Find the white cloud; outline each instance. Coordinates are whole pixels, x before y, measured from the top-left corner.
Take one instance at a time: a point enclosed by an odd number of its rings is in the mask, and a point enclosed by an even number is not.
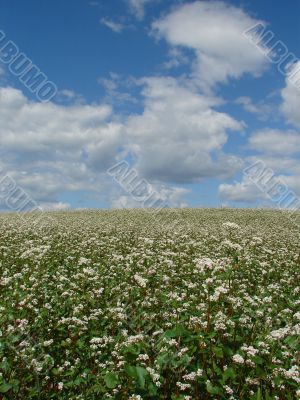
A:
[[[111,138],[107,138],[107,120],[111,114],[111,108],[106,105],[90,105],[60,106],[50,103],[41,103],[31,102],[18,90],[10,88],[0,88],[0,118],[1,122],[0,129],[1,146],[8,151],[12,151],[14,155],[27,153],[39,155],[43,152],[44,159],[50,157],[54,159],[56,155],[75,159],[80,153],[86,144],[93,141],[96,145],[100,142],[104,143]],[[114,128],[118,130],[118,124]]]
[[[47,202],[45,203],[40,203],[39,206],[43,211],[64,211],[70,209],[70,205],[69,203],[59,202],[50,203],[52,202],[47,203]]]
[[[220,101],[216,97],[203,96],[180,84],[174,78],[149,78],[143,80],[144,88],[145,106],[143,114],[129,117],[127,125],[128,136],[131,150],[137,159],[137,167],[146,178],[167,182],[193,182],[206,177],[227,176],[233,173],[240,165],[239,159],[233,156],[223,154],[222,149],[228,138],[228,131],[238,131],[243,129],[243,125],[225,113],[215,111],[213,107],[219,105]]]
[[[220,198],[229,201],[238,202],[253,203],[259,200],[266,200],[268,199],[265,194],[261,192],[257,186],[254,183],[247,179],[245,179],[241,182],[236,182],[232,184],[221,184],[219,187],[219,194]]]
[[[109,186],[110,194],[105,183],[109,178],[105,171],[122,157],[122,153],[130,151],[134,160],[134,166],[142,178],[147,178],[151,184],[156,184],[161,197],[173,205],[184,204],[176,199],[183,195],[184,189],[172,187],[172,182],[184,183],[198,181],[202,178],[220,176],[228,177],[240,167],[239,158],[223,153],[223,147],[228,138],[228,132],[243,129],[243,125],[226,114],[213,109],[222,103],[218,98],[198,94],[192,91],[189,85],[179,84],[174,78],[150,78],[141,80],[145,105],[143,113],[139,115],[133,115],[122,122],[114,122],[111,106],[95,104],[91,105],[81,104],[67,106],[50,103],[41,103],[30,101],[18,90],[8,87],[0,89],[0,122],[1,158],[3,167],[17,183],[36,201],[56,204],[60,193],[80,191],[100,192],[105,191],[107,199],[125,195],[120,190],[118,196]]]
[[[69,104],[85,104],[85,101],[82,95],[76,93],[72,90],[67,89],[63,89],[58,91],[55,97],[55,100],[60,103]]]
[[[259,204],[269,205],[275,207],[279,205],[278,199],[281,197],[273,193],[272,195],[272,187],[274,188],[276,184],[286,185],[286,192],[295,192],[295,196],[300,196],[300,183],[299,179],[300,169],[300,164],[298,158],[293,158],[288,154],[277,155],[276,152],[274,154],[264,153],[259,156],[253,156],[247,157],[246,162],[248,167],[252,165],[258,164],[261,168],[258,173],[262,172],[265,178],[263,179],[258,178],[258,185],[256,185],[255,180],[250,178],[248,173],[244,173],[240,181],[241,182],[224,183],[219,186],[219,196],[226,201],[249,203],[259,202]],[[268,183],[268,178],[271,181]],[[253,172],[255,169],[253,166]]]
[[[76,93],[74,91],[66,89],[59,91],[59,93],[60,95],[69,99],[72,99],[76,97]]]
[[[18,90],[9,87],[0,89],[0,122],[1,160],[4,168],[16,181],[23,188],[36,200],[47,202],[56,200],[57,195],[61,192],[83,190],[101,190],[101,173],[105,174],[107,168],[116,161],[119,152],[123,145],[122,124],[111,121],[112,111],[111,107],[106,105],[84,105],[64,106],[51,103],[39,103],[29,100]]]
[[[300,152],[300,133],[293,131],[288,130],[288,131],[272,129],[264,129],[256,132],[251,136],[249,140],[249,144],[251,148],[259,151],[264,153],[275,154],[294,154]]]
[[[255,155],[256,156],[251,156],[247,158],[247,163],[248,161],[251,165],[259,160],[263,161],[267,167],[272,169],[276,173],[282,175],[286,174],[287,175],[300,175],[300,164],[297,158],[287,154],[277,155],[279,154],[260,154],[259,156]]]
[[[253,102],[251,98],[246,96],[241,96],[243,97],[240,97],[235,100],[235,104],[241,105],[245,111],[257,115],[257,117],[261,120],[267,120],[272,111],[272,107],[269,105],[261,101],[256,104],[254,103]]]
[[[130,93],[130,88],[133,84],[134,78],[127,78],[121,75],[111,72],[109,73],[109,78],[99,78],[98,81],[99,84],[105,88],[106,94],[105,100],[111,103],[121,102],[125,102],[136,103],[138,102],[136,98]]]
[[[113,21],[107,18],[102,18],[100,21],[102,25],[103,25],[110,29],[114,32],[116,33],[120,33],[124,30],[125,26],[123,24],[116,22]]]
[[[266,128],[255,132],[251,135],[248,142],[248,147],[261,153],[259,156],[252,156],[248,157],[247,162],[251,164],[257,161],[262,162],[271,173],[275,180],[287,185],[288,190],[296,193],[294,194],[300,196],[300,183],[299,179],[300,171],[300,165],[298,156],[300,152],[300,131],[289,129],[274,129]],[[300,61],[290,68],[289,76],[286,77],[286,83],[284,88],[281,92],[282,100],[281,110],[290,124],[294,125],[296,128],[300,128]],[[246,176],[242,176],[241,182],[237,182],[229,184],[223,184],[219,186],[219,193],[220,197],[228,201],[237,201],[245,202],[264,201],[276,206],[276,202],[273,201],[251,181]],[[251,112],[258,114],[260,110],[247,98],[243,98],[238,102]]]
[[[282,208],[288,207],[290,201],[297,202],[300,204],[300,184],[298,176],[277,173],[277,171],[273,169],[273,173],[269,175],[271,180],[269,185],[266,183],[257,184],[246,176],[243,177],[241,182],[235,182],[231,184],[221,184],[219,187],[219,194],[220,198],[230,202],[239,202],[248,204],[255,203],[262,205],[268,205],[273,207]],[[266,168],[271,168],[270,165],[266,164]],[[276,191],[277,188],[280,191]]]
[[[170,186],[159,184],[154,185],[150,184],[147,190],[148,195],[145,197],[145,201],[137,201],[129,194],[124,193],[114,196],[112,203],[112,208],[143,208],[151,206],[152,202],[156,205],[157,208],[176,207],[185,207],[184,197],[189,193],[188,189],[172,186]]]
[[[300,107],[300,61],[294,65],[290,72],[290,80],[287,76],[286,81],[286,85],[284,89],[283,89],[281,93],[283,101],[282,106],[282,110],[284,114],[290,123],[299,128],[300,128],[300,111],[299,113]]]
[[[240,78],[243,74],[248,73],[257,76],[262,73],[267,63],[265,57],[242,33],[259,22],[247,14],[241,9],[221,1],[198,1],[177,7],[170,14],[153,23],[153,29],[160,38],[165,38],[171,46],[182,46],[194,50],[196,57],[193,67],[195,77],[202,86],[211,87],[220,82],[226,82],[230,78]]]
[[[142,20],[144,18],[145,14],[145,6],[150,0],[128,0],[129,8],[132,14],[136,15],[135,16],[138,20]]]
[[[184,53],[181,48],[175,47],[177,48],[172,48],[169,50],[168,57],[168,61],[164,62],[163,65],[164,68],[167,69],[177,68],[183,65],[186,65],[190,63],[189,57],[185,54]]]

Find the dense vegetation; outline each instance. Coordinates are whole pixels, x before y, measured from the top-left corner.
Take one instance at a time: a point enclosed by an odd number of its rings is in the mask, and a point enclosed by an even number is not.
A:
[[[300,326],[300,275],[299,228],[285,212],[220,209],[216,210],[116,211],[87,211],[43,214],[43,218],[5,214],[0,215],[0,399],[64,399],[68,400],[119,399],[267,399],[289,400],[300,398],[299,340]]]

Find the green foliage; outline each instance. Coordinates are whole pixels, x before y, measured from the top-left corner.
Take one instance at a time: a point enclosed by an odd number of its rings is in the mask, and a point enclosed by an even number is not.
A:
[[[32,223],[32,216],[0,215],[0,398],[7,400],[28,400],[45,399],[56,400],[129,399],[157,400],[161,399],[242,400],[296,399],[299,382],[299,302],[300,286],[299,232],[287,215],[276,211],[243,210],[195,210],[133,211],[94,211],[45,214],[51,220],[46,226]]]

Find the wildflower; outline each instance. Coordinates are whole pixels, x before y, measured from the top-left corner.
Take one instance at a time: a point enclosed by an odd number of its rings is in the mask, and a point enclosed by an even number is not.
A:
[[[78,261],[78,265],[80,266],[82,265],[89,264],[90,262],[90,260],[84,257],[80,257]]]
[[[189,384],[180,382],[176,382],[176,386],[181,390],[183,391],[190,388],[192,386]]]
[[[241,355],[237,354],[235,354],[232,358],[235,363],[240,364],[244,364],[244,359]]]
[[[225,228],[227,228],[231,230],[235,230],[240,229],[240,226],[238,224],[231,222],[226,222],[221,225]]]
[[[224,388],[227,394],[232,395],[234,392],[229,386],[225,385]]]
[[[137,282],[140,287],[145,288],[147,284],[148,280],[144,278],[143,279],[140,275],[136,274],[134,276],[135,281]]]
[[[149,356],[146,354],[141,354],[138,356],[138,360],[142,361],[146,361],[149,360]]]
[[[47,347],[51,345],[53,343],[53,339],[49,339],[51,340],[45,341],[43,342],[43,346]]]

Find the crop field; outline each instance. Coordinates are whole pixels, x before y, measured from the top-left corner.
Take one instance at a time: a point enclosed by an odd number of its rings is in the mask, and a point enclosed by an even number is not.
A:
[[[268,210],[185,209],[154,212],[143,210],[57,212],[44,214],[39,220],[31,215],[0,214],[0,399],[64,399],[68,400],[135,399],[225,400],[260,399],[288,400],[300,398],[299,336],[300,332],[300,230],[288,213]]]

